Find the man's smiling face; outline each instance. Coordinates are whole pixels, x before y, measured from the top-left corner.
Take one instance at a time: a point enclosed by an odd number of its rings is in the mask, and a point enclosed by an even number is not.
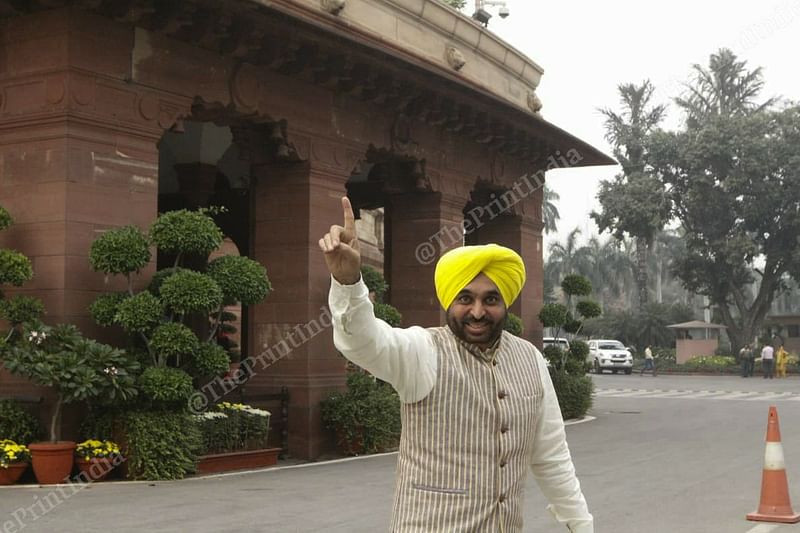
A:
[[[457,337],[482,349],[489,348],[501,334],[507,317],[507,309],[498,288],[486,275],[481,273],[459,292],[447,312],[447,324]]]

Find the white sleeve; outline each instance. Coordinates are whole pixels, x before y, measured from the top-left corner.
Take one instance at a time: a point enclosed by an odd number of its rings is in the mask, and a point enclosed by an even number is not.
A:
[[[563,420],[551,378],[544,359],[537,349],[537,361],[544,389],[543,401],[543,411],[537,423],[534,441],[534,451],[531,466],[535,478],[542,492],[550,503],[548,509],[558,522],[565,524],[570,532],[577,533],[593,533],[593,518],[589,511],[578,481],[567,444]]]
[[[411,403],[419,401],[429,394],[435,383],[438,363],[435,348],[431,334],[422,327],[394,328],[375,317],[372,303],[369,299],[367,287],[362,280],[353,285],[342,285],[331,276],[331,288],[329,294],[329,304],[333,321],[334,345],[346,358],[393,386],[397,391],[402,402]]]

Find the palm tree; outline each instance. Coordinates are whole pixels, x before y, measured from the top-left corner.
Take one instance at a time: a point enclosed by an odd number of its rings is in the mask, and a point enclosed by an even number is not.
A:
[[[607,108],[599,110],[605,117],[606,139],[614,146],[614,154],[622,166],[622,173],[612,181],[602,181],[598,198],[602,207],[602,213],[591,213],[601,231],[609,230],[619,241],[629,234],[636,242],[636,280],[638,292],[639,308],[643,310],[648,301],[648,285],[647,256],[655,235],[663,226],[670,214],[663,184],[646,172],[647,156],[646,144],[648,138],[665,116],[666,105],[652,105],[651,101],[655,87],[646,79],[641,85],[623,84],[618,86],[621,103],[621,113]]]
[[[545,185],[543,189],[543,194],[542,213],[545,233],[553,233],[557,231],[557,223],[560,219],[560,215],[555,202],[560,199],[560,195]]]
[[[618,242],[614,240],[606,240],[602,244],[598,238],[592,237],[586,247],[588,257],[592,264],[592,271],[589,277],[601,304],[604,308],[608,306],[610,302],[616,302],[618,307],[620,298],[626,293],[625,288],[632,284],[633,264],[628,256],[622,252]]]
[[[576,274],[585,275],[591,271],[591,263],[589,259],[588,248],[578,246],[578,238],[582,232],[579,228],[575,228],[568,234],[564,243],[556,242],[551,243],[548,250],[548,256],[545,268],[545,274],[549,279],[553,286],[559,286],[564,276],[568,274]]]
[[[686,84],[687,96],[674,99],[676,104],[687,113],[687,126],[696,127],[707,118],[713,116],[722,116],[727,117],[747,114],[760,111],[775,103],[776,99],[772,98],[761,104],[756,103],[755,99],[764,88],[764,84],[761,67],[748,71],[744,60],[738,61],[736,56],[731,50],[723,48],[711,55],[708,69],[698,64],[693,65],[694,77],[693,84]]]

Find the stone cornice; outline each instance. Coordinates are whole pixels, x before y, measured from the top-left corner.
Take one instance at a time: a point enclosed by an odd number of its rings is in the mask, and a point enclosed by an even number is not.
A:
[[[351,37],[355,34],[372,41],[374,46],[385,49],[388,53],[404,55],[422,61],[442,75],[471,88],[477,87],[532,115],[532,96],[539,84],[543,71],[540,66],[473,20],[437,0],[347,0],[343,8],[334,15],[327,13],[324,0],[248,0],[254,4],[267,5],[307,19],[329,31],[345,29]],[[453,54],[458,54],[459,60],[453,60]],[[321,10],[324,16],[317,16]]]
[[[574,151],[580,154],[576,166],[615,163],[596,149],[546,121],[531,110],[541,105],[532,89],[542,72],[533,64],[524,62],[521,55],[469,20],[435,0],[348,0],[336,16],[323,8],[342,2],[318,0],[239,0],[223,2],[208,0],[187,0],[179,2],[144,0],[34,0],[24,3],[0,0],[0,17],[63,7],[90,11],[122,23],[208,50],[243,68],[234,68],[234,103],[245,111],[252,105],[257,113],[263,112],[257,99],[263,93],[259,70],[267,69],[323,87],[335,94],[370,102],[398,115],[398,133],[392,139],[403,144],[404,122],[418,121],[487,147],[533,167],[546,164],[548,155]],[[469,77],[468,60],[480,63],[475,75],[497,76],[493,83],[506,84],[507,96]],[[435,33],[413,51],[409,43],[425,40],[427,31]],[[223,94],[219,103],[226,106],[229,95]],[[450,48],[463,46],[464,50],[451,54]],[[184,94],[188,99],[198,95]]]

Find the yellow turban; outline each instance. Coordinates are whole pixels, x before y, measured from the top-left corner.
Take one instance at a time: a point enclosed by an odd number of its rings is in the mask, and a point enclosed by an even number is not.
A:
[[[460,291],[472,281],[478,274],[483,273],[496,285],[507,307],[511,305],[519,295],[526,280],[525,268],[521,258],[514,250],[494,244],[475,246],[465,246],[454,249],[444,254],[437,263],[435,273],[435,285],[438,299],[444,310],[448,309]]]

